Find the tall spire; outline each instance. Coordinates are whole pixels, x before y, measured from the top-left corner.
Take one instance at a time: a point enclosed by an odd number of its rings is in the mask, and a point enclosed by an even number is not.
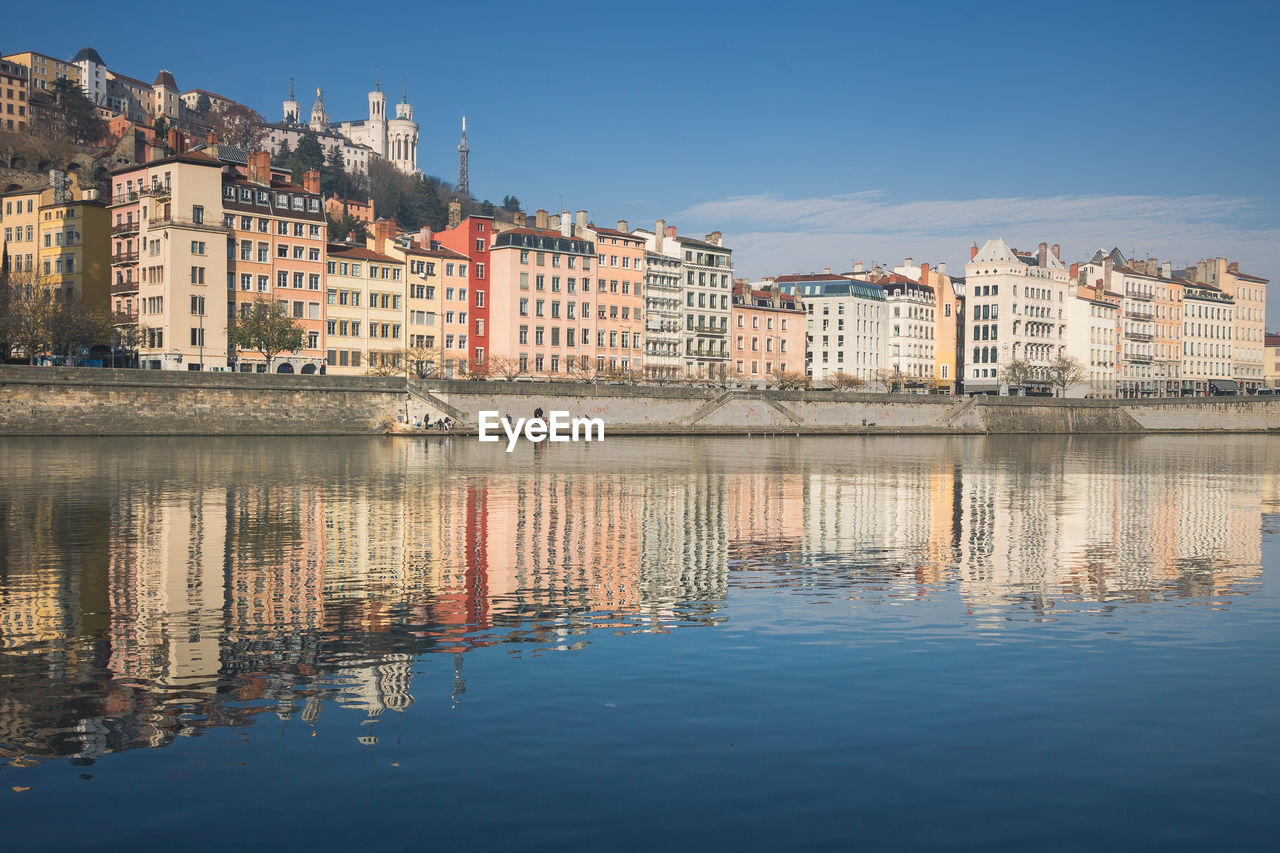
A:
[[[290,93],[289,100],[291,101],[295,100],[294,88],[295,78],[291,76],[290,81]]]
[[[407,78],[404,78],[404,87],[402,99],[402,103],[407,103]]]
[[[380,91],[380,65],[377,65],[375,75],[375,91]]]
[[[469,196],[469,182],[468,167],[469,149],[466,136],[466,119],[464,114],[462,118],[462,134],[460,143],[458,147],[459,155],[459,164],[457,190],[460,195]]]

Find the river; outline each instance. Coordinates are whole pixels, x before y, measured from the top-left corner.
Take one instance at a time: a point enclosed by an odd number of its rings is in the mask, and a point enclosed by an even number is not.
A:
[[[0,818],[6,850],[343,846],[362,849],[946,849],[1017,845],[1038,849],[1267,847],[1280,829],[1280,545],[1280,438],[1259,436],[736,438],[614,438],[592,444],[495,446],[462,436],[421,438],[0,439]]]

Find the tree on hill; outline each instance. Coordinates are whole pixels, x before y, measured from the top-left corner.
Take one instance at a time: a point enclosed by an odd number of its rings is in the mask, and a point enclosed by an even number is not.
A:
[[[207,118],[212,131],[216,132],[219,142],[251,152],[261,151],[267,136],[266,120],[260,113],[244,105],[233,104],[211,112]]]
[[[520,212],[521,208],[519,199],[513,195],[504,195],[502,205],[502,210],[512,213]]]
[[[197,99],[194,110],[201,115],[211,112],[212,107],[211,101],[207,93],[201,92]]]
[[[368,235],[367,223],[352,216],[346,211],[344,205],[344,210],[341,216],[335,217],[327,214],[328,228],[328,237],[330,242],[337,243],[345,242],[350,234],[352,243],[362,246],[364,245]]]
[[[50,129],[63,131],[74,143],[89,145],[96,144],[102,137],[105,131],[105,124],[98,116],[96,107],[89,99],[77,82],[67,77],[55,79],[49,90],[49,96],[52,102],[52,109],[48,111],[48,122],[57,124]]]
[[[273,166],[277,167],[284,168],[291,157],[293,153],[290,147],[287,139],[282,139],[279,148],[273,156],[271,162]]]
[[[234,321],[234,325],[228,330],[228,343],[239,349],[261,352],[270,373],[273,357],[283,352],[295,352],[305,348],[306,334],[304,327],[286,314],[284,305],[266,297],[259,297]]]
[[[167,138],[169,128],[169,124],[165,117],[161,116],[156,118],[153,124],[153,129],[157,143],[163,145]]]

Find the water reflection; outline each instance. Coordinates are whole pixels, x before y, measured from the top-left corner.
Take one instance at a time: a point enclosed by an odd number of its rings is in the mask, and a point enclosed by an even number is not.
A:
[[[17,765],[60,754],[88,761],[113,751],[164,744],[210,727],[245,725],[263,714],[316,726],[328,703],[361,712],[368,722],[412,705],[415,667],[425,654],[443,652],[455,700],[466,692],[465,655],[477,647],[505,644],[514,652],[543,653],[635,631],[668,631],[730,619],[734,588],[863,604],[931,600],[946,605],[957,630],[991,630],[1006,622],[1155,601],[1219,602],[1248,591],[1260,573],[1262,525],[1280,506],[1274,446],[1268,439],[1149,437],[1132,439],[616,440],[600,445],[501,453],[467,440],[7,440],[0,450],[0,754]]]

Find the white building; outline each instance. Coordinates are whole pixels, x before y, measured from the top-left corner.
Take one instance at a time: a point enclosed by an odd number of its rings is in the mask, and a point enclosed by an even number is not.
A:
[[[885,295],[885,366],[900,373],[906,387],[924,387],[931,383],[934,376],[936,325],[935,289],[897,272],[878,275],[873,269],[871,281],[883,287]]]
[[[646,255],[646,264],[644,284],[645,336],[644,366],[646,375],[672,377],[683,375],[681,336],[682,270],[680,261],[658,251],[648,251]],[[661,245],[661,237],[655,243]]]
[[[1116,396],[1117,380],[1117,348],[1120,306],[1118,296],[1108,299],[1102,292],[1081,286],[1067,301],[1067,322],[1066,353],[1080,364],[1086,373],[1086,381],[1080,385],[1068,390],[1066,397],[1112,398]]]
[[[283,121],[267,125],[272,155],[277,153],[282,142],[287,142],[291,148],[296,148],[297,142],[308,130],[316,135],[327,155],[334,146],[341,146],[345,168],[349,171],[367,172],[369,160],[375,156],[388,160],[400,171],[409,174],[417,173],[418,124],[412,120],[413,107],[406,101],[396,105],[396,118],[388,120],[386,116],[386,94],[378,87],[368,93],[369,119],[333,123],[323,103],[323,90],[317,87],[315,104],[304,122],[299,103],[291,90],[289,99],[283,102]]]
[[[774,282],[783,293],[800,295],[807,311],[807,334],[806,373],[817,382],[839,373],[856,376],[870,382],[876,380],[876,371],[884,367],[885,339],[884,332],[886,300],[885,290],[880,285],[828,272],[820,274],[798,274],[778,276]]]
[[[1017,252],[1000,239],[992,239],[974,253],[966,266],[967,356],[964,390],[969,394],[1007,392],[1007,384],[1001,381],[1001,371],[1013,360],[1027,361],[1034,368],[1043,369],[1066,351],[1067,297],[1075,289],[1067,268],[1059,259],[1056,244],[1052,252],[1044,242],[1035,254]],[[1039,383],[1038,388],[1048,392],[1047,383]]]
[[[666,225],[665,220],[658,220],[656,230],[634,229],[630,232],[644,239],[648,253],[664,255],[680,263],[681,286],[679,358],[683,374],[692,377],[724,380],[728,375],[730,353],[728,343],[733,278],[732,251],[721,244],[722,236],[717,230],[702,240],[678,234],[676,227]],[[672,343],[672,335],[658,338],[659,342]],[[664,291],[669,297],[671,289]]]

